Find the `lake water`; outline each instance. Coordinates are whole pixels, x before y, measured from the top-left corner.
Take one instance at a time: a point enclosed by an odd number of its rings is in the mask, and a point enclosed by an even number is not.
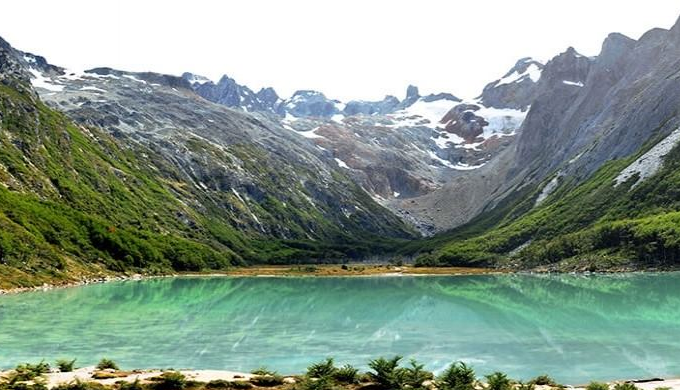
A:
[[[294,278],[183,278],[120,282],[0,297],[0,367],[8,368],[22,362],[77,357],[79,366],[92,364],[106,356],[125,368],[204,368],[248,371],[263,366],[285,373],[301,373],[308,364],[332,355],[338,363],[351,363],[365,369],[368,359],[398,354],[419,359],[436,372],[456,359],[470,363],[480,376],[500,369],[515,378],[526,379],[544,373],[571,384],[608,379],[680,375],[680,273],[601,276],[565,276],[499,275],[442,277]]]

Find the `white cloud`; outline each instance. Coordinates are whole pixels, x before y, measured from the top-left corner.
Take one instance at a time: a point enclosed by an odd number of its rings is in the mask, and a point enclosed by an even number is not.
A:
[[[402,98],[407,84],[416,84],[425,92],[447,91],[465,97],[476,95],[486,82],[499,78],[519,57],[532,56],[544,60],[570,46],[587,55],[596,55],[608,32],[618,31],[635,38],[652,27],[670,27],[680,13],[678,2],[663,0],[594,1],[590,0],[458,1],[446,0],[395,1],[379,0],[270,0],[216,1],[212,0],[170,1],[165,2],[121,0],[115,2],[23,0],[3,3],[3,19],[0,34],[17,48],[46,56],[50,62],[72,68],[107,66],[129,70],[151,70],[175,74],[190,71],[217,79],[225,73],[254,88],[273,86],[285,97],[297,89],[319,89],[329,96],[345,100],[352,98],[377,99],[388,93]]]

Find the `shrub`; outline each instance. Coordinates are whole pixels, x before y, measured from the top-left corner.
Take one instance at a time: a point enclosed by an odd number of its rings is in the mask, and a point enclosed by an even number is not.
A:
[[[626,382],[624,383],[619,383],[614,386],[613,390],[641,390],[634,384],[630,382]]]
[[[119,385],[119,390],[144,390],[144,388],[140,382],[138,378],[133,381],[134,382],[129,382],[121,381]]]
[[[316,378],[308,377],[301,383],[300,388],[303,390],[331,390],[335,389],[335,385],[332,379],[328,376],[321,376],[323,377]]]
[[[250,382],[254,385],[260,387],[271,387],[278,386],[283,384],[283,377],[277,374],[272,375],[256,375],[255,377],[251,378]]]
[[[398,369],[399,363],[402,358],[401,356],[396,356],[388,360],[382,357],[370,361],[368,365],[374,372],[370,372],[368,373],[371,379],[379,388],[387,390],[393,390],[401,387],[400,373]]]
[[[540,375],[533,379],[527,383],[542,386],[546,386],[557,387],[559,386],[550,376],[546,375]]]
[[[33,381],[33,383],[21,382],[0,382],[0,390],[48,390],[46,384],[42,381]]]
[[[233,382],[229,382],[230,387],[237,390],[245,390],[250,389],[254,386],[249,382],[245,381],[231,381]]]
[[[437,379],[437,387],[442,390],[473,390],[475,379],[475,373],[473,369],[462,362],[453,362]]]
[[[335,373],[333,374],[333,378],[338,382],[348,384],[353,384],[358,382],[358,369],[348,364],[336,369]]]
[[[277,375],[277,372],[268,370],[266,367],[261,367],[250,372],[254,375],[265,376],[273,376]]]
[[[586,388],[586,390],[609,390],[609,385],[605,383],[599,382],[591,382]]]
[[[115,370],[119,370],[118,366],[113,360],[105,358],[102,358],[99,362],[96,367],[99,370],[111,369]]]
[[[422,387],[423,382],[430,380],[434,377],[432,373],[424,369],[424,365],[419,363],[414,359],[410,359],[410,367],[402,368],[398,370],[398,374],[400,387],[404,387],[413,388],[417,389]]]
[[[507,375],[501,372],[496,372],[486,376],[487,384],[487,390],[512,390],[512,384],[511,380],[507,376]]]
[[[50,372],[50,366],[44,360],[36,364],[32,364],[28,363],[20,364],[15,367],[14,372],[10,377],[10,381],[13,382],[29,381],[44,374]]]
[[[526,383],[520,381],[517,383],[517,387],[516,385],[515,390],[535,390],[535,388],[536,384],[535,384],[530,381]]]
[[[254,386],[252,384],[246,381],[235,381],[217,380],[213,380],[205,384],[205,389],[228,389],[245,390],[250,389]]]
[[[70,360],[64,359],[60,359],[56,361],[56,365],[58,369],[62,372],[71,372],[74,370],[75,366],[76,359]]]
[[[212,380],[207,383],[206,382],[205,388],[208,389],[226,389],[231,388],[231,385],[229,381],[223,380]]]
[[[318,378],[331,377],[337,370],[334,364],[333,358],[328,358],[321,362],[310,365],[307,370],[307,377],[312,378]]]
[[[93,382],[83,381],[76,379],[75,381],[68,383],[60,384],[52,388],[52,390],[104,390],[105,386],[99,383]]]
[[[155,383],[154,387],[159,390],[181,390],[185,388],[187,384],[185,376],[179,372],[173,371],[168,371],[170,372],[165,372],[156,379],[159,380]]]

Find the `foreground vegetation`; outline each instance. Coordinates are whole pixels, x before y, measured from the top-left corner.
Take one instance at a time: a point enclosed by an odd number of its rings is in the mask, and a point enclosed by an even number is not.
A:
[[[504,373],[498,371],[478,379],[473,368],[462,362],[453,362],[443,372],[436,376],[413,358],[405,365],[401,356],[395,356],[388,359],[381,357],[368,362],[369,371],[362,373],[356,368],[350,365],[337,366],[332,358],[310,365],[305,374],[285,377],[273,371],[262,368],[255,370],[248,376],[235,376],[233,380],[218,379],[207,382],[200,382],[192,380],[179,371],[156,372],[154,376],[141,380],[137,376],[145,371],[121,372],[115,362],[102,358],[90,380],[75,379],[69,382],[56,384],[52,389],[63,390],[243,390],[262,388],[273,388],[291,390],[418,390],[533,390],[539,387],[545,390],[552,389],[557,390],[566,388],[545,374],[524,382],[511,379]],[[45,361],[35,364],[21,364],[0,379],[0,390],[48,390],[44,375],[52,371]],[[640,390],[633,382],[622,382],[611,385],[598,382],[592,382],[584,388],[590,390]],[[73,370],[73,361],[62,371],[67,372]],[[113,380],[114,384],[104,385],[102,380]],[[61,367],[65,360],[60,360],[57,364]],[[669,390],[659,386],[658,390]]]

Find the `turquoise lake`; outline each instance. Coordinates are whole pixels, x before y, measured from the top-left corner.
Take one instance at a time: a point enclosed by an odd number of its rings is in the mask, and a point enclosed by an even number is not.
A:
[[[186,277],[110,283],[74,288],[0,296],[0,368],[9,368],[20,362],[76,358],[80,366],[94,364],[102,357],[112,358],[124,368],[198,368],[248,371],[263,366],[285,373],[302,373],[307,365],[332,355],[338,364],[350,363],[365,369],[368,359],[398,354],[424,362],[428,368],[437,372],[456,359],[470,363],[480,376],[499,369],[520,380],[547,373],[564,383],[575,384],[593,380],[680,375],[680,273],[599,276],[493,275],[441,277],[277,278]]]

